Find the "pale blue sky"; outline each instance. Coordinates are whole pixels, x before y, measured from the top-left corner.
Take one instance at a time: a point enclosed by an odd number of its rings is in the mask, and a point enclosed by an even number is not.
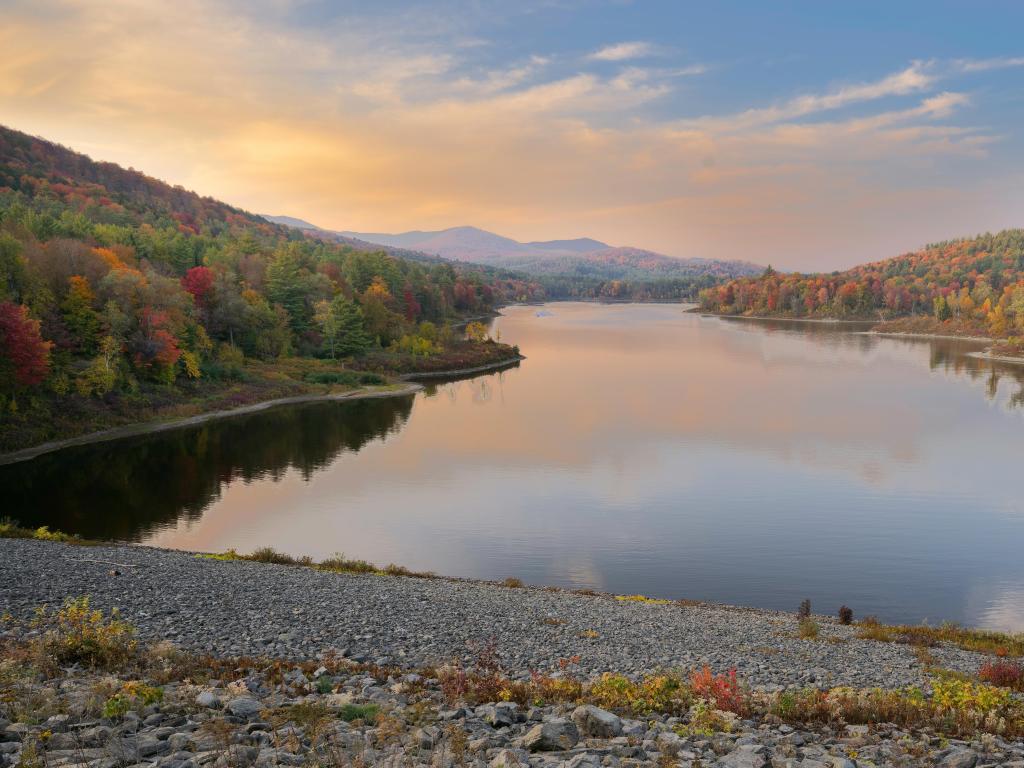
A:
[[[525,240],[585,235],[677,255],[751,259],[799,269],[829,269],[887,256],[930,241],[1023,223],[1024,4],[1008,2],[522,2],[344,2],[183,0],[173,5],[135,0],[0,0],[0,121],[261,212],[286,213],[337,229],[392,231],[472,224]]]

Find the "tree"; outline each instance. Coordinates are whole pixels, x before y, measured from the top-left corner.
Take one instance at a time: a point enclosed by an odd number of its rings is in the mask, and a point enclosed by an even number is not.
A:
[[[84,396],[101,396],[111,391],[119,382],[123,375],[123,362],[121,344],[111,336],[105,336],[101,341],[99,347],[99,353],[91,362],[87,368],[80,373],[75,382],[75,386],[78,393]]]
[[[46,377],[49,371],[49,355],[52,344],[43,340],[40,334],[40,322],[29,316],[27,307],[8,302],[0,303],[0,383],[5,389],[12,390],[17,386],[29,387],[40,384]]]
[[[477,322],[471,322],[466,327],[466,338],[475,342],[482,342],[488,338],[487,328],[483,323]]]
[[[203,266],[197,266],[189,269],[181,280],[182,287],[193,296],[196,307],[202,309],[206,308],[210,294],[215,282],[215,273],[210,268]]]
[[[331,303],[331,311],[337,322],[337,338],[335,350],[339,356],[351,356],[361,354],[371,347],[372,342],[367,333],[362,312],[354,302],[339,294]]]
[[[99,316],[93,307],[95,296],[86,277],[77,275],[70,278],[67,293],[61,305],[61,310],[64,322],[74,338],[77,348],[82,352],[88,354],[95,351],[100,324]]]

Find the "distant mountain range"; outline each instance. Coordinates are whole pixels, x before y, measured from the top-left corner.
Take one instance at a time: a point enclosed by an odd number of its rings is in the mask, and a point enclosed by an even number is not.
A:
[[[463,226],[437,231],[411,231],[397,234],[344,231],[331,233],[340,239],[439,256],[443,258],[487,265],[534,275],[562,275],[610,280],[643,280],[681,278],[708,275],[727,278],[760,274],[764,268],[747,262],[714,260],[694,258],[680,259],[637,248],[612,246],[591,238],[521,242],[474,227]],[[269,221],[306,230],[326,232],[311,223],[288,216],[265,216]]]

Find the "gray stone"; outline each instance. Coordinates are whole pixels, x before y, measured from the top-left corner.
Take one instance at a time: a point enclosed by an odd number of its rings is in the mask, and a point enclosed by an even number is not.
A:
[[[954,749],[941,758],[937,764],[941,768],[974,768],[978,760],[977,753],[969,749]]]
[[[586,737],[609,738],[616,737],[622,734],[623,730],[622,720],[616,715],[608,711],[592,705],[583,705],[576,708],[572,714],[572,719],[582,735]]]
[[[562,718],[554,718],[536,725],[527,732],[523,740],[523,746],[531,752],[568,750],[578,743],[579,735],[575,724],[570,720]]]
[[[221,698],[211,691],[204,691],[196,696],[195,703],[199,706],[207,708],[220,708],[222,704]]]
[[[251,697],[242,696],[232,699],[226,704],[225,709],[231,714],[243,718],[250,718],[256,716],[264,707],[260,702]]]
[[[522,750],[502,749],[493,757],[489,764],[490,768],[524,768],[529,765],[529,754]]]
[[[720,759],[718,765],[724,768],[765,768],[768,764],[768,760],[762,751],[753,751],[743,747],[734,750]]]

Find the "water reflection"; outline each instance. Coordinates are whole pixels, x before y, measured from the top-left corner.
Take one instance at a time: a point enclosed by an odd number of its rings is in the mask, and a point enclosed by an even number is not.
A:
[[[192,523],[234,483],[280,482],[288,470],[295,470],[305,482],[346,451],[357,451],[369,441],[384,438],[406,422],[412,406],[412,397],[345,403],[310,403],[129,440],[80,447],[40,457],[28,463],[0,467],[5,513],[27,526],[47,525],[56,530],[75,532],[87,537],[139,540],[168,524]]]

